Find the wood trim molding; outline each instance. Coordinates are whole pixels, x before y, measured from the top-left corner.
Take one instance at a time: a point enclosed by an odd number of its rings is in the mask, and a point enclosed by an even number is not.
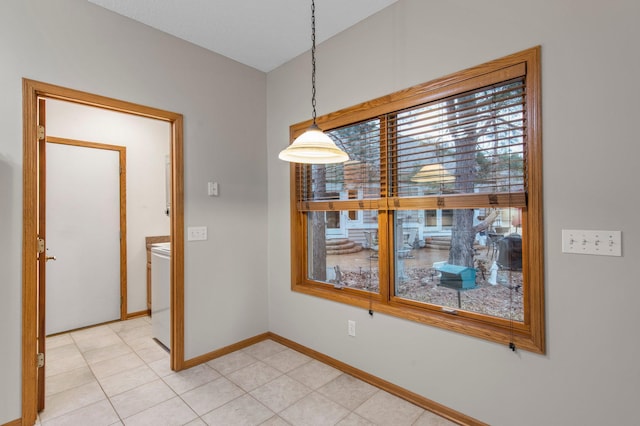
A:
[[[443,405],[417,394],[385,380],[333,358],[290,340],[269,331],[267,338],[273,340],[299,352],[333,367],[343,372],[379,388],[435,414],[448,419],[461,425],[476,426],[488,426],[487,424]]]
[[[184,185],[183,126],[183,116],[178,114],[171,119],[171,174],[172,184],[171,203],[172,209],[170,229],[172,254],[171,271],[171,368],[177,372],[185,368],[184,339],[184,242]]]
[[[140,311],[128,313],[127,312],[125,320],[149,316],[150,314],[148,310],[143,310],[141,311]]]
[[[170,123],[172,182],[172,201],[173,211],[171,216],[172,256],[171,274],[172,302],[172,338],[171,367],[175,370],[184,369],[184,200],[183,115],[176,113],[80,91],[24,78],[22,82],[23,104],[23,200],[22,295],[22,420],[24,424],[33,424],[37,416],[37,301],[37,247],[38,169],[37,128],[38,98],[56,99],[164,121]]]
[[[245,348],[270,338],[270,333],[265,333],[258,335],[219,349],[185,361],[185,368],[190,368],[228,354]]]
[[[23,79],[23,212],[23,234],[22,271],[23,282],[22,295],[22,418],[25,424],[33,424],[37,416],[37,322],[38,318],[37,277],[37,244],[38,174],[38,160],[36,127],[37,119],[37,95],[34,88]]]
[[[21,418],[14,420],[4,424],[1,426],[21,426],[23,425],[22,420]]]

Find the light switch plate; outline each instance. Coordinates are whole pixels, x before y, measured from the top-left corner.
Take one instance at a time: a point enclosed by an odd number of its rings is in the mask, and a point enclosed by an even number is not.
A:
[[[585,254],[611,256],[622,256],[621,245],[621,231],[595,230],[562,230],[562,250],[564,253]]]
[[[187,232],[187,240],[190,241],[196,241],[207,240],[207,228],[206,226],[202,226],[200,227],[188,227]]]
[[[219,194],[219,186],[218,182],[208,182],[207,189],[208,195],[211,196],[216,196],[216,198]]]
[[[356,325],[355,321],[351,320],[348,320],[348,335],[351,336],[355,337],[356,333]]]

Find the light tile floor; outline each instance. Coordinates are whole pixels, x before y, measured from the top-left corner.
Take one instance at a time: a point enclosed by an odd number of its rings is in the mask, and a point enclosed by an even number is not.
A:
[[[138,318],[54,336],[47,339],[46,399],[45,410],[40,413],[36,425],[46,426],[175,425],[269,425],[273,426],[284,425],[454,425],[451,422],[309,357],[271,340],[267,340],[184,371],[174,373],[169,367],[169,355],[151,337],[150,318]]]

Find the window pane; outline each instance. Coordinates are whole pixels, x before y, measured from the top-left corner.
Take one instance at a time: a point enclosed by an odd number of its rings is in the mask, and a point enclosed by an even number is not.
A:
[[[397,134],[394,144],[395,163],[393,167],[398,196],[416,196],[437,194],[486,192],[492,193],[524,191],[524,83],[520,78],[507,83],[482,88],[405,110],[392,117],[390,126]]]
[[[363,210],[363,216],[370,219],[365,222],[348,221],[351,211],[307,212],[308,226],[308,278],[334,285],[336,287],[345,287],[377,293],[379,288],[378,269],[378,232],[377,221],[372,220],[377,216],[377,210]]]
[[[454,216],[453,210],[441,210],[441,219],[442,227],[445,228],[450,228],[453,224],[453,214]]]
[[[336,143],[340,147],[348,153],[350,160],[344,163],[303,165],[298,167],[296,180],[299,187],[299,199],[305,201],[339,200],[352,199],[368,199],[380,197],[380,126],[378,118],[332,130],[326,132]]]
[[[336,211],[330,211],[325,213],[326,221],[326,225],[328,229],[339,229],[341,224],[340,223],[340,212]]]
[[[350,198],[376,198],[380,196],[380,123],[378,119],[374,119],[328,131],[327,134],[341,147],[349,154],[349,160],[339,166],[343,168],[343,186],[359,196]]]
[[[522,214],[520,209],[458,209],[454,210],[398,211],[394,216],[395,296],[411,300],[458,310],[463,310],[523,322],[522,240],[520,232]]]

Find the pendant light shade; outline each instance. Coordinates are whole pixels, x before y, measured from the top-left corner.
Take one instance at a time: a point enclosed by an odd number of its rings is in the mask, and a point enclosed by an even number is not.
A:
[[[345,162],[349,159],[348,154],[336,146],[332,139],[320,130],[316,123],[316,96],[315,77],[316,71],[315,48],[315,2],[312,0],[311,8],[312,26],[312,47],[311,51],[312,63],[312,95],[313,123],[304,133],[296,138],[292,144],[280,152],[279,157],[282,160],[298,163],[315,164],[324,164]]]
[[[447,170],[440,164],[429,164],[421,167],[421,168],[416,174],[412,176],[410,180],[417,183],[432,183],[436,182],[443,183],[447,183],[455,181],[455,177]]]
[[[313,124],[302,134],[296,138],[292,144],[280,152],[279,158],[286,161],[300,163],[317,164],[338,163],[347,161],[349,158],[348,154],[337,147],[331,138],[320,130],[317,125]]]

